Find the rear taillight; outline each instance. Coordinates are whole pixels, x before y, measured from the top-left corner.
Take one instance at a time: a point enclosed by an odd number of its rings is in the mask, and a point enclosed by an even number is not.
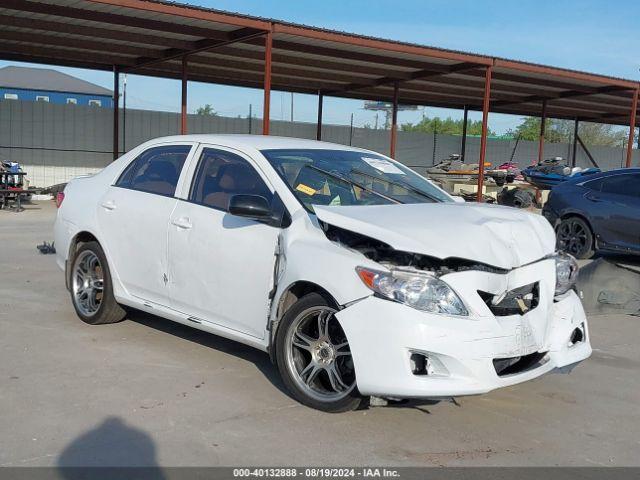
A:
[[[60,208],[64,200],[65,196],[64,192],[59,192],[56,194],[55,201],[57,208]]]

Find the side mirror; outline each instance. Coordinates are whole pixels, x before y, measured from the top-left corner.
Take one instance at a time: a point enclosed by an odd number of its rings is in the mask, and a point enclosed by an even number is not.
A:
[[[229,201],[229,206],[228,210],[230,214],[237,216],[258,220],[272,220],[273,215],[267,199],[262,196],[258,195],[236,194],[231,197]]]

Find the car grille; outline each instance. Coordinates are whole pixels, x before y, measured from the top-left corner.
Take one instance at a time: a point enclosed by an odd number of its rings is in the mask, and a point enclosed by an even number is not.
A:
[[[478,293],[492,313],[497,316],[522,315],[536,308],[539,303],[539,283],[535,282],[509,291],[504,294],[498,295],[478,290]]]

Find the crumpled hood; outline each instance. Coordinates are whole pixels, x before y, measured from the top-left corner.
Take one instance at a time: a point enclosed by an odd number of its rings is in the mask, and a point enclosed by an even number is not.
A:
[[[509,207],[481,204],[429,203],[373,206],[313,206],[318,219],[331,225],[368,236],[388,244],[398,250],[427,255],[442,259],[452,257],[466,259],[505,269],[512,269],[535,261],[555,251],[555,237],[553,229],[544,217]]]

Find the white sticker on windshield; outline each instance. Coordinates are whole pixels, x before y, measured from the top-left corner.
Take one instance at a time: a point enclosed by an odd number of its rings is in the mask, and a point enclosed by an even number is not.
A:
[[[405,173],[395,165],[387,160],[375,158],[367,157],[362,157],[363,162],[364,161],[372,167],[382,172],[392,174],[396,174],[405,175]]]

